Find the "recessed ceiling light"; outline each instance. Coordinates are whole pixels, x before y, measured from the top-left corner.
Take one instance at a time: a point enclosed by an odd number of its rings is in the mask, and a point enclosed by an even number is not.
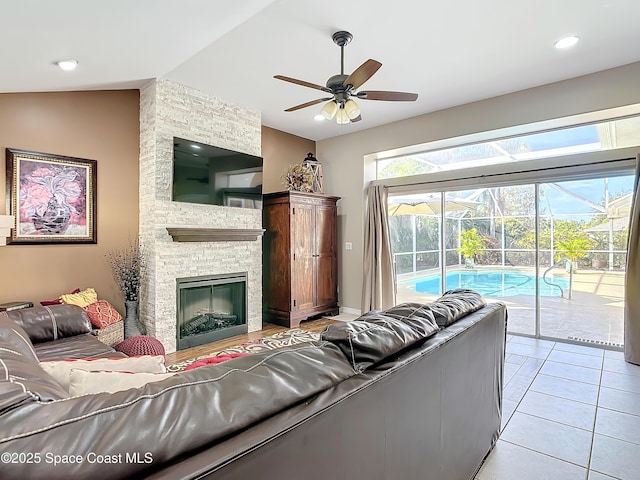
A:
[[[201,146],[199,145],[193,144],[189,145],[191,146],[191,148],[199,150],[200,148],[201,150]]]
[[[315,121],[324,121],[325,119],[325,118],[322,114],[318,114],[313,117]]]
[[[57,61],[56,64],[62,69],[66,71],[71,71],[75,70],[78,64],[78,61],[74,59],[70,59],[72,60],[67,60]]]
[[[568,36],[570,37],[566,37],[559,40],[554,43],[555,48],[559,49],[563,49],[568,48],[573,46],[579,41],[579,37],[575,36]]]

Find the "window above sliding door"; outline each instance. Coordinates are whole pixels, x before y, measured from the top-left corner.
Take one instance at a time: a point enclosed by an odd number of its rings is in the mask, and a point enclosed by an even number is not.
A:
[[[391,158],[377,159],[377,176],[378,180],[444,172],[545,159],[618,149],[640,145],[640,115],[602,122],[528,134],[515,137],[500,138],[485,142],[462,145],[450,148],[437,149]]]

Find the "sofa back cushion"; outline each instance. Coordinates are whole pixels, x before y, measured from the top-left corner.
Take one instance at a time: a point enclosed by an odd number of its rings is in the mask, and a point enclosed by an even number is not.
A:
[[[448,326],[465,316],[478,310],[486,305],[486,301],[479,293],[469,289],[454,289],[446,292],[436,301],[429,305],[431,310],[434,314],[437,324],[443,328]]]
[[[403,322],[422,332],[424,335],[429,336],[433,334],[432,328],[436,325],[435,315],[428,304],[412,303],[403,303],[386,310],[383,312],[385,316],[389,316],[402,321]],[[364,314],[366,319],[368,314]]]
[[[354,321],[335,323],[325,328],[321,334],[321,339],[332,343],[339,347],[349,360],[353,368],[360,371],[386,358],[434,335],[439,329],[431,312],[422,305],[415,308],[408,304],[404,304],[388,311],[374,311],[366,313]]]
[[[60,304],[62,305],[40,306],[16,310],[7,313],[8,317],[24,329],[33,343],[44,342],[77,335],[86,334],[91,332],[91,323],[85,311],[80,307],[73,305]]]

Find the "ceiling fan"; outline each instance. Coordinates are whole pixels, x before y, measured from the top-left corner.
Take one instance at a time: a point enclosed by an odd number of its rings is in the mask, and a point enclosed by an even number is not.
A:
[[[357,91],[367,80],[373,76],[382,65],[381,63],[372,59],[367,60],[348,76],[344,72],[344,47],[354,38],[348,31],[339,31],[333,34],[332,39],[341,48],[341,73],[333,76],[328,79],[325,86],[323,86],[281,75],[275,75],[274,78],[325,92],[332,95],[327,97],[314,100],[286,109],[287,113],[328,101],[321,110],[322,116],[327,119],[332,119],[336,117],[338,125],[361,120],[360,109],[354,99],[392,101],[415,101],[419,95],[414,93],[387,91]]]

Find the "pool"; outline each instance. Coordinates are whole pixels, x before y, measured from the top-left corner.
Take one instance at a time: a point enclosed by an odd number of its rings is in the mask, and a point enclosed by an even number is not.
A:
[[[487,297],[506,297],[518,295],[535,295],[535,276],[512,270],[466,270],[446,273],[446,289],[463,288],[472,289]],[[441,275],[434,275],[427,277],[410,280],[402,283],[415,285],[416,292],[438,295],[441,294]],[[560,290],[556,287],[549,285],[540,279],[540,295],[557,297],[561,295]],[[547,280],[558,285],[566,292],[569,285],[568,280],[548,275]]]

